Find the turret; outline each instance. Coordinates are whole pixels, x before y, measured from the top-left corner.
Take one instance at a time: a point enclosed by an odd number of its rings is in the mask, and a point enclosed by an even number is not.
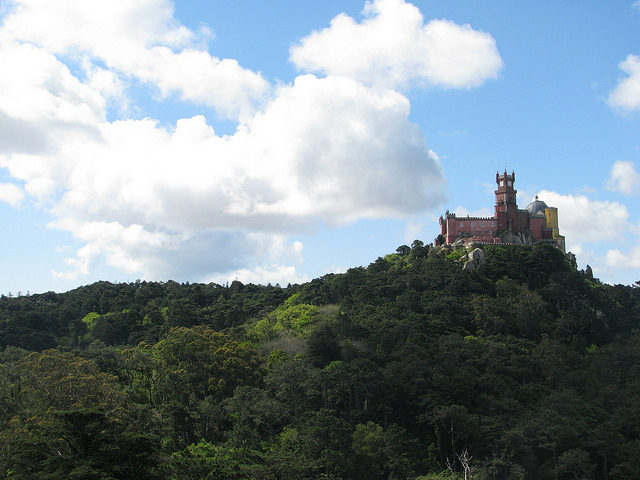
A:
[[[496,173],[497,190],[495,192],[496,200],[494,217],[498,220],[498,226],[499,230],[503,230],[517,228],[517,205],[516,200],[517,190],[514,189],[515,177],[515,173],[507,174],[506,169],[503,174]]]
[[[556,245],[561,251],[565,252],[565,237],[559,234],[558,219],[558,211],[556,207],[548,207],[544,210],[546,222],[546,228],[551,229],[552,238],[556,241]]]

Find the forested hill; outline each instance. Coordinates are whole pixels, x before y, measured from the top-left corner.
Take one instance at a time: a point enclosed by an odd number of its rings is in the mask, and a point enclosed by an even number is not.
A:
[[[471,271],[461,270],[460,251],[432,249],[418,241],[368,265],[285,288],[277,286],[154,283],[111,284],[103,281],[62,294],[51,293],[0,299],[0,479],[447,479],[574,479],[640,479],[640,287],[602,284],[553,247],[485,246],[486,261]]]

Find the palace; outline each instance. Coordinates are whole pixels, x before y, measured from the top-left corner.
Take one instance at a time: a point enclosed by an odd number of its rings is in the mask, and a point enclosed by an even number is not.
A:
[[[496,173],[497,190],[495,190],[496,203],[493,217],[459,217],[447,210],[444,217],[440,217],[441,232],[440,243],[451,244],[455,242],[470,243],[501,243],[529,245],[544,242],[550,243],[565,252],[565,238],[559,234],[557,208],[548,206],[536,196],[535,200],[524,209],[519,209],[516,202],[517,190],[514,189],[515,173],[508,175],[505,169],[503,174]]]

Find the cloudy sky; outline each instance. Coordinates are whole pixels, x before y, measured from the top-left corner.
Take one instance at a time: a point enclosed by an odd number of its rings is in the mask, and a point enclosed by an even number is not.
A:
[[[438,218],[446,209],[463,214],[492,215],[495,170],[515,170],[519,206],[523,208],[536,196],[559,209],[560,229],[583,269],[588,263],[603,281],[630,284],[640,279],[640,0],[571,2],[443,0],[406,2],[402,0],[244,1],[166,0],[0,0],[0,217],[2,221],[0,293],[63,291],[99,280],[118,282],[138,279],[210,282],[296,283],[369,262],[419,238],[429,244],[439,231]]]

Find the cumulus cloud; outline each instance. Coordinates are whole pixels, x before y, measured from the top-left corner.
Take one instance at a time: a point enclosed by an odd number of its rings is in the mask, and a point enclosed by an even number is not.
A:
[[[619,245],[628,244],[626,239],[636,237],[640,229],[640,225],[632,225],[629,218],[630,214],[627,207],[617,202],[593,200],[584,195],[565,195],[549,191],[541,191],[538,198],[548,205],[558,208],[560,234],[565,236],[568,250],[577,255],[579,260],[583,266],[588,263],[593,269],[595,274],[603,279],[620,277],[619,270],[631,270],[640,268],[640,246],[632,247],[625,252],[620,248],[608,248],[606,255],[595,253],[593,246],[599,242],[607,242],[605,246],[610,246],[612,241]]]
[[[621,80],[609,96],[608,101],[609,105],[620,110],[628,112],[636,110],[640,110],[640,57],[635,55],[628,55],[626,59],[619,64],[619,68],[628,76]]]
[[[580,244],[584,242],[593,242],[605,240],[615,240],[620,233],[627,230],[629,214],[627,207],[617,202],[592,200],[584,195],[565,195],[554,192],[542,190],[538,195],[540,200],[544,201],[547,205],[558,208],[559,223],[560,233],[566,237],[568,243]]]
[[[356,218],[408,214],[440,202],[442,176],[439,162],[428,149],[417,126],[408,120],[409,106],[406,98],[390,90],[373,90],[348,79],[333,77],[321,79],[309,75],[297,78],[293,85],[281,87],[277,97],[248,123],[242,125],[234,135],[218,136],[202,116],[179,120],[174,129],[167,130],[151,119],[104,122],[97,125],[99,135],[75,143],[58,145],[57,154],[45,159],[40,155],[13,156],[3,162],[13,176],[24,181],[30,194],[46,196],[50,192],[37,186],[50,183],[62,187],[65,192],[54,206],[56,215],[104,221],[123,219],[128,223],[150,223],[178,230],[216,227],[278,230],[283,226],[304,224],[316,216],[329,223],[344,223]]]
[[[145,0],[133,2],[125,0],[113,0],[109,2],[81,2],[74,0],[59,0],[54,3],[41,0],[12,0],[13,9],[5,18],[0,38],[8,37],[22,39],[58,52],[70,51],[75,52],[91,51],[100,57],[111,59],[121,56],[126,57],[125,63],[131,60],[132,50],[139,50],[158,44],[165,44],[175,47],[186,46],[194,37],[194,33],[173,19],[173,6],[169,0]]]
[[[627,253],[624,253],[618,249],[609,250],[606,255],[606,262],[607,266],[618,269],[633,269],[635,270],[640,269],[640,246],[636,246]]]
[[[134,224],[125,227],[117,222],[91,221],[82,223],[72,218],[67,218],[53,222],[50,226],[60,229],[73,231],[75,236],[87,244],[76,252],[77,257],[67,259],[66,263],[72,267],[71,271],[53,273],[60,278],[73,278],[79,274],[88,274],[92,264],[98,256],[103,255],[106,259],[107,264],[127,273],[133,273],[143,271],[148,263],[153,260],[157,251],[174,250],[178,247],[180,240],[179,235],[171,235],[161,232],[148,232],[142,225]]]
[[[442,198],[442,174],[438,159],[427,147],[419,128],[408,120],[410,105],[406,98],[394,91],[370,88],[345,77],[317,78],[311,74],[296,78],[294,85],[281,88],[275,100],[236,135],[245,149],[248,144],[253,150],[252,159],[260,151],[264,159],[253,173],[272,176],[272,201],[266,196],[251,208],[257,213],[273,213],[300,216],[321,216],[327,223],[342,223],[357,218],[408,214],[438,203]]]
[[[452,213],[459,217],[464,217],[468,216],[475,217],[493,217],[494,213],[494,210],[488,207],[484,207],[471,211],[462,206],[459,206],[454,209]]]
[[[289,83],[272,86],[258,73],[244,68],[232,59],[219,59],[208,52],[199,35],[176,22],[169,0],[94,2],[18,0],[0,28],[0,63],[8,74],[0,76],[0,166],[23,185],[22,189],[10,183],[0,187],[0,200],[19,206],[26,193],[53,216],[51,227],[71,232],[83,244],[54,276],[70,279],[89,274],[99,259],[114,268],[146,278],[238,278],[248,282],[295,283],[306,280],[294,267],[302,260],[303,245],[288,238],[297,232],[312,230],[319,222],[337,226],[363,218],[406,216],[440,205],[445,182],[437,155],[429,149],[418,126],[409,120],[410,100],[393,88],[419,81],[447,87],[472,87],[496,75],[502,63],[491,35],[442,20],[425,23],[416,7],[398,0],[383,0],[367,4],[361,24],[339,15],[329,27],[302,40],[290,53],[300,69],[319,71],[327,75],[302,74]],[[153,118],[126,118],[130,83],[142,81],[164,94],[209,107],[238,121],[234,133],[220,136],[202,114],[176,120],[174,125],[161,124]],[[335,65],[328,60],[337,42],[350,38],[344,57],[338,56]],[[112,121],[105,114],[111,101],[120,104],[122,118]],[[313,49],[326,44],[329,48],[315,66],[308,63]],[[392,51],[376,47],[379,36],[392,42]],[[344,71],[352,55],[364,61]]]
[[[613,166],[611,172],[610,177],[607,183],[607,188],[614,191],[618,191],[627,194],[633,194],[638,193],[640,186],[640,174],[637,172],[633,163],[629,161],[617,161]]]
[[[167,272],[167,266],[154,264],[154,258],[185,246],[199,232],[207,232],[212,246],[224,231],[232,230],[283,233],[311,227],[318,219],[330,224],[341,224],[358,218],[408,214],[435,205],[442,197],[442,175],[438,159],[429,151],[418,128],[408,120],[409,104],[406,98],[394,91],[369,88],[347,78],[330,77],[321,79],[310,75],[299,77],[292,85],[282,86],[273,100],[249,122],[241,124],[234,135],[218,136],[202,116],[179,120],[173,129],[165,129],[150,119],[97,123],[98,134],[58,145],[54,155],[28,154],[8,156],[1,162],[13,176],[25,182],[25,189],[40,201],[52,201],[52,212],[61,220],[56,226],[70,231],[87,244],[69,264],[79,273],[86,273],[97,255],[105,255],[108,264],[126,271]],[[239,238],[254,245],[254,255],[265,250],[242,234]],[[251,253],[248,247],[237,255]]]
[[[393,87],[404,87],[412,83],[423,83],[450,88],[467,88],[477,86],[498,75],[503,63],[493,37],[487,33],[474,30],[468,25],[459,25],[447,20],[433,20],[425,24],[420,9],[402,0],[376,0],[366,3],[363,13],[366,18],[360,23],[343,13],[332,19],[330,27],[314,32],[292,47],[290,53],[291,61],[301,70],[333,75],[344,75],[365,83]]]
[[[638,239],[640,239],[640,221],[629,228],[632,238],[635,238],[636,245],[630,248],[626,253],[618,248],[608,250],[605,259],[608,267],[618,270],[636,270],[640,269],[640,246],[638,243]]]
[[[20,205],[24,198],[24,192],[17,186],[13,184],[9,183],[0,183],[0,201],[8,204],[15,207]]]
[[[307,282],[311,279],[308,276],[299,274],[294,266],[276,265],[260,266],[253,269],[240,269],[225,273],[219,274],[210,277],[205,281],[223,284],[237,280],[246,284],[250,283],[263,285],[268,284],[278,284],[285,286],[288,284],[299,284]]]
[[[124,79],[135,78],[157,87],[163,96],[176,94],[185,100],[206,105],[231,118],[249,115],[255,104],[261,102],[270,85],[260,74],[241,67],[235,59],[219,59],[202,49],[196,34],[173,19],[173,5],[167,0],[146,0],[139,2],[120,0],[105,2],[85,2],[74,0],[62,0],[54,2],[44,2],[40,0],[16,0],[14,10],[6,16],[0,35],[0,42],[15,41],[28,42],[54,54],[63,54],[75,59],[86,69],[93,71],[96,62],[103,63],[121,78],[108,80],[115,84]]]
[[[104,119],[105,100],[100,94],[73,76],[68,67],[59,61],[56,57],[37,47],[16,42],[0,42],[0,63],[4,68],[0,79],[0,154],[19,152],[31,153],[53,149],[57,141],[68,132],[73,131],[95,132],[96,125]]]
[[[73,231],[75,237],[85,243],[73,256],[66,259],[67,269],[53,272],[54,276],[63,279],[72,280],[89,273],[98,259],[103,258],[108,265],[126,273],[152,279],[184,278],[191,279],[195,278],[212,280],[211,272],[226,272],[251,263],[275,260],[299,260],[302,248],[298,241],[288,245],[285,236],[259,233],[246,233],[234,231],[205,230],[191,233],[179,232],[168,232],[160,229],[152,231],[149,226],[134,224],[125,227],[117,222],[78,222],[73,219],[65,219],[52,222],[51,227]],[[266,283],[272,282],[276,273],[290,273],[294,270],[283,267],[273,272]]]

